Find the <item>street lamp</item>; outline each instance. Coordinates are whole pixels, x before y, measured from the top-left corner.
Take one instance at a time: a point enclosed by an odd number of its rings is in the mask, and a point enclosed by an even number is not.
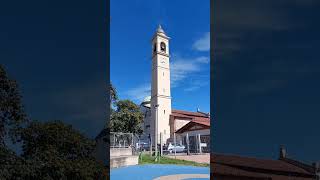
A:
[[[158,152],[157,147],[158,137],[157,139],[158,131],[158,113],[157,112],[159,105],[160,104],[156,104],[155,106],[154,104],[156,116],[155,123],[155,141],[154,139],[155,143],[155,151],[156,159],[155,159],[157,162],[157,157],[158,153],[157,155]]]

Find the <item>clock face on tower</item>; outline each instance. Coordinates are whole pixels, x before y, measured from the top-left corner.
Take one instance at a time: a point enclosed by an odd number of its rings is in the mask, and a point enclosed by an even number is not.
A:
[[[162,52],[166,52],[166,44],[163,42],[160,43],[160,48]]]

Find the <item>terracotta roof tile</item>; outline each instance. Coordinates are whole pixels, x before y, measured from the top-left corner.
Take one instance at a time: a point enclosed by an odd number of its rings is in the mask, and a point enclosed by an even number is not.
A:
[[[210,127],[210,121],[191,121],[189,122],[185,125],[176,131],[176,133],[182,133],[188,131],[190,127],[191,127],[195,124],[199,124],[201,125],[208,126],[204,128],[206,129]]]
[[[288,179],[295,180],[305,180],[314,178],[313,174],[301,168],[281,160],[262,159],[232,155],[219,154],[213,153],[211,156],[211,166],[213,174],[220,175],[241,176],[255,178],[261,178],[263,179],[268,178],[274,180],[278,180],[282,179],[284,180]]]
[[[277,174],[263,173],[259,173],[257,172],[244,170],[230,166],[226,165],[217,164],[213,164],[212,166],[211,164],[211,177],[217,177],[221,176],[228,177],[234,177],[231,179],[247,179],[266,180],[310,180],[314,178],[310,175],[306,175],[305,177],[298,176],[284,175]]]
[[[202,120],[192,120],[194,121],[190,121],[198,124],[207,125],[205,126],[210,126],[210,121]]]
[[[172,110],[172,114],[181,115],[190,116],[205,117],[209,117],[209,116],[203,113],[198,112],[194,112],[179,110]]]

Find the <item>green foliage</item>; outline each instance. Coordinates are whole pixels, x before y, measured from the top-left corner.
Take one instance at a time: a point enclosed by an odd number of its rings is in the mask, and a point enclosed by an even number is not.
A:
[[[118,97],[116,89],[111,83],[110,85],[110,99],[112,104],[114,104],[118,101]]]
[[[29,122],[26,117],[21,104],[21,97],[19,93],[17,83],[13,80],[9,79],[3,67],[0,64],[0,180],[22,180],[26,179],[39,180],[54,180],[58,179],[63,180],[67,179],[92,180],[105,178],[107,170],[102,163],[97,162],[93,156],[93,151],[95,147],[95,141],[87,138],[70,126],[66,125],[59,121],[48,122],[44,123],[36,122]],[[18,155],[7,147],[4,141],[8,135],[14,143],[18,142],[22,143],[22,155]]]
[[[55,150],[59,151],[59,156],[64,157],[69,156],[69,159],[76,158],[81,158],[90,156],[90,155],[93,150],[95,145],[94,141],[89,139],[85,137],[77,131],[73,129],[71,125],[66,125],[60,121],[55,121],[43,123],[35,121],[30,123],[30,125],[23,130],[21,137],[23,141],[23,152],[22,156],[28,158],[34,155],[37,155],[38,152],[44,152],[49,150]]]
[[[209,167],[209,164],[202,163],[198,163],[191,161],[181,160],[177,159],[173,159],[174,157],[171,158],[163,156],[159,158],[159,159],[156,163],[155,161],[155,157],[148,154],[141,154],[140,158],[139,159],[139,164],[168,164],[185,165],[196,166],[205,167]]]
[[[28,127],[24,129],[21,136],[23,143],[23,152],[22,157],[26,160],[32,160],[31,168],[34,173],[33,179],[37,177],[41,177],[41,179],[96,179],[101,178],[104,170],[104,166],[96,161],[92,155],[95,146],[95,142],[85,137],[70,126],[68,126],[59,121],[55,121],[44,123],[36,122],[32,122]]]
[[[21,104],[21,98],[16,81],[13,80],[8,77],[6,72],[4,68],[0,64],[0,144],[5,145],[4,140],[7,135],[11,138],[11,140],[15,142],[19,137],[19,131],[25,122],[27,122],[26,116],[24,112],[23,108]]]
[[[140,111],[139,106],[129,100],[121,100],[116,103],[116,110],[111,114],[110,121],[110,130],[111,132],[115,132],[134,133],[141,134],[142,132],[141,128],[139,124],[141,123],[143,119],[143,115]]]

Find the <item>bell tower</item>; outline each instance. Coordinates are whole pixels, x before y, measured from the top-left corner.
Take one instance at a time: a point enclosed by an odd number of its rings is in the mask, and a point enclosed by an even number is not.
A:
[[[165,33],[160,24],[157,30],[152,39],[152,82],[151,89],[151,129],[152,141],[156,143],[155,139],[157,139],[157,143],[160,143],[160,133],[164,134],[163,135],[163,143],[166,143],[166,141],[170,136],[170,130],[169,119],[171,112],[171,105],[170,82],[169,47],[169,37]]]

